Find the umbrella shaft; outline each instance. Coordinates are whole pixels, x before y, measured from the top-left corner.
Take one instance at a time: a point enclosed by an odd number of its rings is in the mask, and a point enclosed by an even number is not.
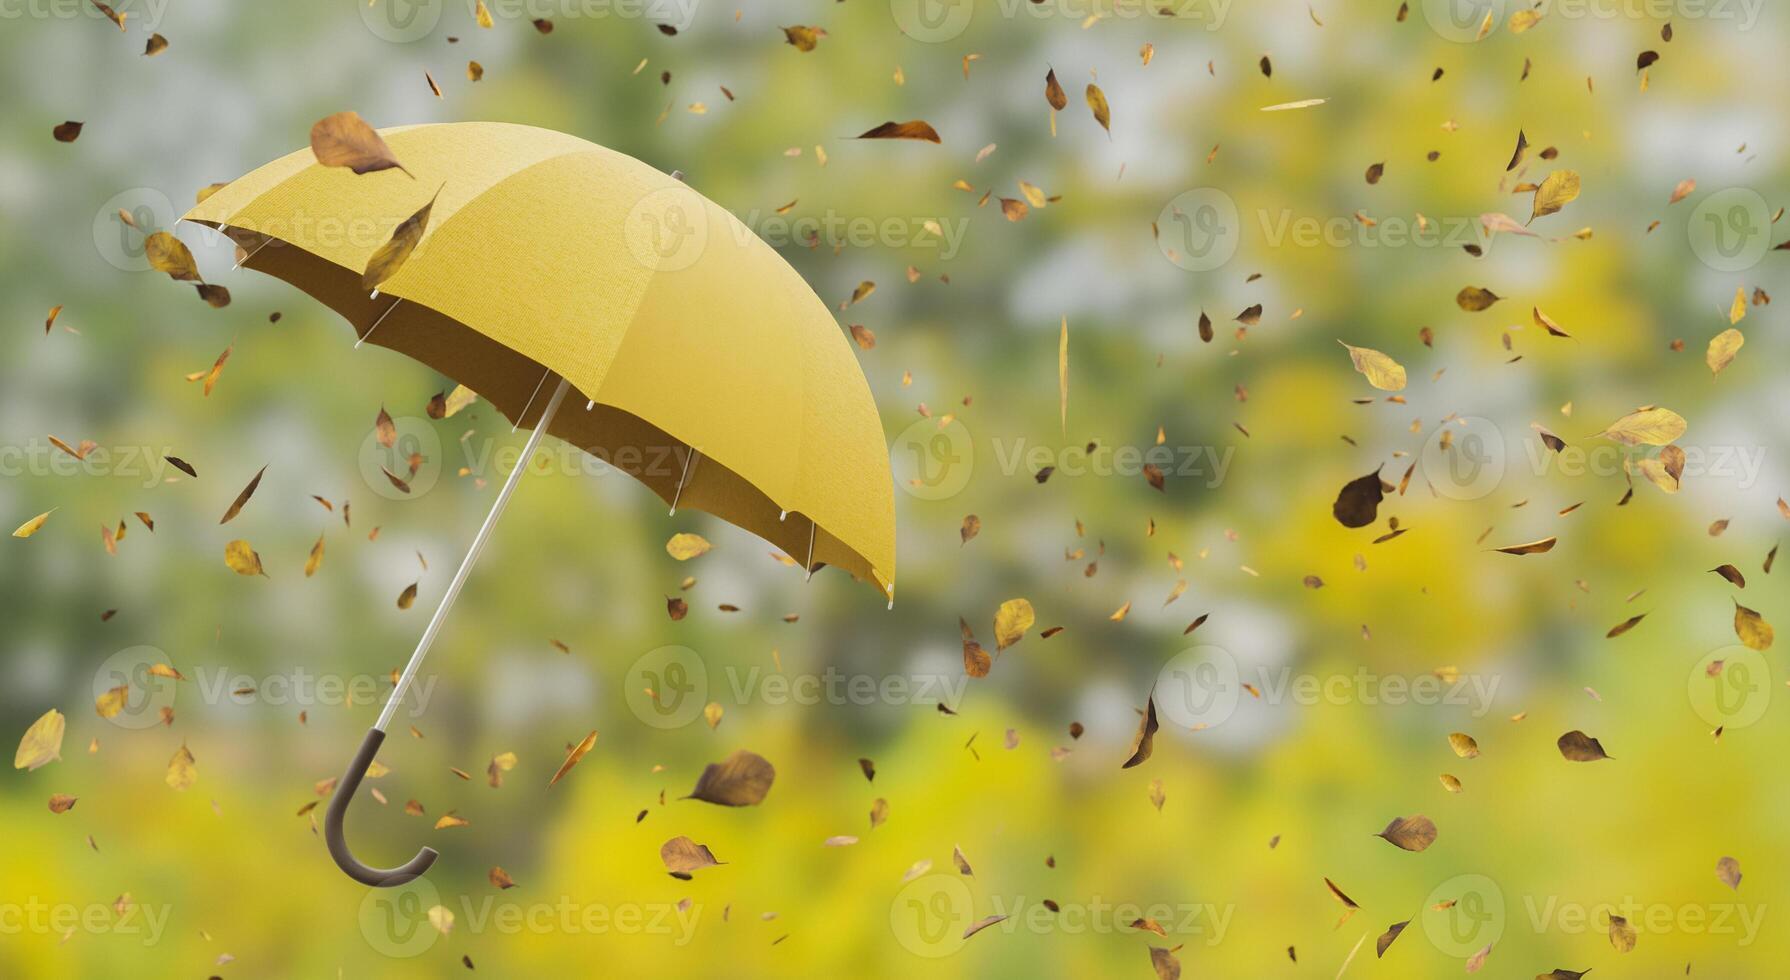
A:
[[[520,458],[501,488],[496,499],[430,620],[416,648],[398,680],[391,695],[374,728],[383,733],[395,713],[479,555],[489,538],[498,519],[556,413],[568,389],[568,382],[562,377],[528,439]]]

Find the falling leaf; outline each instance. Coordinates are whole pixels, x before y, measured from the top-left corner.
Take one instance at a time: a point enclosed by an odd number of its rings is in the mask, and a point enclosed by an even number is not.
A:
[[[722,762],[709,764],[704,770],[687,798],[733,807],[750,806],[761,803],[770,789],[775,777],[774,767],[761,756],[743,749],[735,752]]]
[[[1455,732],[1448,736],[1450,746],[1459,757],[1469,759],[1479,757],[1480,751],[1477,742],[1472,736],[1461,732]]]
[[[418,245],[424,235],[432,208],[441,191],[439,187],[436,193],[423,207],[397,226],[389,240],[376,251],[370,259],[361,279],[362,289],[373,290],[396,274]]]
[[[1772,646],[1775,636],[1772,626],[1756,611],[1740,605],[1735,602],[1734,631],[1744,646],[1757,651],[1764,651]]]
[[[165,273],[177,281],[200,281],[201,277],[193,255],[186,245],[168,231],[156,231],[144,240],[144,255],[153,270]]]
[[[965,544],[979,534],[981,527],[980,518],[974,514],[964,516],[960,529],[960,544]]]
[[[70,795],[62,794],[54,794],[48,798],[48,809],[55,814],[65,813],[74,807],[79,798]]]
[[[1387,391],[1398,391],[1405,388],[1407,380],[1405,368],[1387,355],[1377,350],[1357,347],[1339,341],[1348,351],[1355,370],[1365,377],[1374,388]]]
[[[1057,79],[1054,69],[1048,69],[1045,84],[1045,93],[1047,101],[1053,110],[1063,110],[1067,104],[1067,96]]]
[[[1087,103],[1095,119],[1110,136],[1111,132],[1111,118],[1110,107],[1103,91],[1095,84],[1089,83],[1086,88],[1085,95]]]
[[[1607,632],[1606,638],[1615,638],[1628,632],[1636,626],[1647,616],[1646,612],[1634,616],[1617,625]]]
[[[264,465],[238,495],[220,520],[219,525],[229,522],[237,516],[255,492],[266,470]]]
[[[1511,555],[1522,556],[1547,553],[1553,549],[1557,542],[1557,537],[1547,537],[1533,542],[1494,549],[1498,552]]]
[[[1634,949],[1637,939],[1637,933],[1634,927],[1629,925],[1625,917],[1612,914],[1609,917],[1608,935],[1611,946],[1621,953],[1628,953]]]
[[[412,607],[417,596],[419,584],[413,582],[402,591],[396,601],[397,608],[401,610],[407,610]]]
[[[1688,427],[1686,421],[1676,413],[1666,408],[1651,407],[1635,411],[1617,420],[1599,435],[1629,446],[1644,444],[1662,446],[1672,443],[1683,435]]]
[[[1408,818],[1403,817],[1392,820],[1384,830],[1375,835],[1392,844],[1406,851],[1421,852],[1434,843],[1437,835],[1435,824],[1424,815],[1416,815]]]
[[[1742,877],[1739,863],[1734,857],[1724,856],[1717,861],[1716,872],[1718,879],[1732,890],[1737,890]]]
[[[1577,198],[1580,192],[1580,176],[1573,170],[1559,170],[1551,173],[1542,182],[1535,192],[1531,220],[1559,212],[1564,206]]]
[[[667,554],[679,561],[686,561],[706,553],[712,548],[709,541],[696,533],[676,533],[665,544]]]
[[[1348,482],[1340,491],[1333,505],[1333,515],[1344,527],[1357,528],[1368,526],[1376,520],[1378,507],[1384,496],[1384,487],[1378,471]]]
[[[1556,742],[1562,756],[1569,761],[1588,762],[1609,759],[1598,739],[1589,736],[1581,731],[1575,730],[1562,734]]]
[[[184,742],[171,759],[168,765],[165,777],[166,784],[177,791],[184,791],[193,785],[197,777],[196,760]]]
[[[554,785],[581,759],[591,750],[597,738],[597,732],[593,730],[579,743],[570,749],[565,759],[549,781],[549,787]]]
[[[1457,305],[1462,309],[1469,312],[1480,312],[1488,309],[1502,298],[1491,291],[1482,287],[1466,286],[1458,293],[1456,299]]]
[[[66,719],[57,709],[50,709],[30,726],[23,735],[15,755],[15,769],[35,770],[49,763],[60,759],[60,751],[66,728]]]
[[[859,136],[858,139],[900,139],[929,141],[936,144],[941,142],[939,135],[931,125],[922,120],[913,120],[900,123],[889,121],[872,128]]]
[[[51,509],[23,523],[14,531],[12,536],[19,538],[29,538],[42,528],[56,508]]]
[[[58,142],[71,143],[78,139],[85,123],[74,121],[67,121],[54,127],[52,131],[54,137]]]
[[[675,873],[687,873],[704,868],[716,866],[723,862],[718,861],[708,846],[697,843],[687,836],[678,836],[666,841],[660,849],[660,857],[668,870]]]
[[[1745,341],[1744,337],[1738,329],[1729,328],[1710,340],[1706,353],[1706,363],[1713,374],[1718,374],[1731,363]]]
[[[1389,926],[1385,933],[1380,936],[1376,942],[1376,957],[1383,957],[1386,951],[1405,929],[1409,925],[1411,920],[1399,921]]]
[[[310,134],[310,143],[314,156],[325,167],[347,167],[358,175],[395,168],[412,177],[398,160],[378,132],[353,111],[343,111],[323,118],[313,125]]]
[[[1134,738],[1129,756],[1121,767],[1126,769],[1134,767],[1145,761],[1151,756],[1153,749],[1153,739],[1159,727],[1152,689],[1140,721],[1138,730]]]
[[[262,564],[258,555],[246,540],[239,539],[228,542],[225,548],[225,563],[234,571],[243,576],[255,576],[264,574]]]
[[[782,28],[786,36],[786,42],[802,52],[810,52],[814,50],[820,38],[826,36],[826,32],[820,28],[808,26],[791,26]]]
[[[304,572],[305,577],[312,577],[319,568],[324,556],[324,537],[321,533],[310,552],[305,565]]]
[[[997,645],[997,652],[1004,650],[1020,641],[1035,622],[1035,615],[1031,603],[1022,597],[1004,601],[997,611],[994,622],[994,629]]]

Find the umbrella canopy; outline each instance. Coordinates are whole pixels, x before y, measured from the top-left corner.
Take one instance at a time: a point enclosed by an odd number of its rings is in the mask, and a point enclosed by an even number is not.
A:
[[[567,380],[582,403],[550,416],[548,432],[635,476],[673,506],[698,508],[763,537],[800,561],[841,567],[892,597],[895,568],[893,488],[882,425],[856,357],[827,307],[781,257],[728,212],[677,180],[625,155],[563,133],[512,124],[477,122],[398,127],[379,131],[403,167],[363,174],[321,165],[308,147],[275,161],[214,192],[184,217],[228,234],[245,252],[244,266],[288,281],[343,315],[361,340],[404,353],[469,387],[519,425],[542,417],[550,374]],[[362,285],[362,271],[398,225],[435,195],[434,204],[417,250],[372,296]]]

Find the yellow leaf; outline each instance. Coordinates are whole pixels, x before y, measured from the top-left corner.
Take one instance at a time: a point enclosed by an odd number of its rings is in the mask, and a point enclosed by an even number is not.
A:
[[[1035,621],[1035,613],[1029,601],[1023,598],[1016,598],[1003,602],[997,612],[994,622],[994,629],[998,652],[1020,641]]]
[[[128,685],[120,685],[106,691],[96,698],[95,705],[97,714],[102,718],[109,719],[116,717],[128,701],[129,691]]]
[[[1086,100],[1096,120],[1108,133],[1110,139],[1110,107],[1102,90],[1095,84],[1089,83],[1086,89]]]
[[[23,523],[13,532],[13,536],[19,538],[29,538],[43,527],[45,523],[54,511],[54,509],[43,513]]]
[[[1706,352],[1706,362],[1713,374],[1719,374],[1734,358],[1745,342],[1743,334],[1738,330],[1731,327],[1711,339]]]
[[[1579,196],[1581,184],[1580,177],[1575,171],[1568,170],[1552,171],[1536,190],[1534,195],[1531,221],[1539,217],[1556,213]]]
[[[228,542],[225,549],[225,563],[234,571],[241,575],[250,576],[264,575],[260,558],[246,540],[238,539]]]
[[[709,541],[695,533],[679,533],[673,535],[665,545],[667,551],[674,559],[685,561],[708,552],[712,546]]]
[[[311,550],[304,569],[305,577],[312,577],[320,566],[324,556],[324,537],[321,533]]]
[[[15,754],[15,768],[33,770],[60,758],[60,750],[66,728],[66,719],[57,709],[50,709],[27,729]]]
[[[400,269],[421,241],[427,226],[431,210],[442,189],[438,188],[435,196],[419,210],[397,226],[390,239],[379,248],[370,259],[362,277],[362,288],[369,290],[374,289],[397,274]]]
[[[444,906],[440,905],[435,905],[428,910],[427,915],[430,924],[444,936],[450,934],[455,924],[455,917],[453,912]],[[481,10],[483,6],[481,1]]]
[[[1406,369],[1387,355],[1377,350],[1355,347],[1339,341],[1348,350],[1355,369],[1366,378],[1372,386],[1381,390],[1392,391],[1402,390],[1407,384]]]
[[[1734,622],[1735,632],[1743,644],[1752,650],[1761,651],[1769,649],[1773,643],[1775,636],[1773,628],[1758,612],[1736,603]]]
[[[1746,295],[1743,286],[1737,286],[1736,294],[1729,313],[1730,324],[1736,324],[1746,317],[1747,311]]]
[[[183,791],[191,787],[197,779],[196,760],[184,742],[169,762],[165,778],[166,783],[172,788],[178,791]]]
[[[1618,420],[1599,435],[1630,446],[1642,444],[1663,446],[1671,443],[1683,435],[1687,428],[1687,422],[1676,413],[1666,408],[1651,407],[1631,413]]]

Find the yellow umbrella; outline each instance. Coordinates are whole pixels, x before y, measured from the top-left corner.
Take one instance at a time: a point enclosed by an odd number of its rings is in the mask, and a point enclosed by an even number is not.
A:
[[[872,582],[893,601],[895,558],[892,479],[881,424],[860,366],[829,310],[787,263],[734,217],[671,175],[576,137],[528,126],[482,122],[399,127],[380,131],[402,168],[365,173],[321,165],[309,147],[267,164],[208,196],[184,218],[222,231],[242,248],[240,265],[285,279],[343,315],[363,341],[403,352],[467,386],[533,434],[435,612],[383,712],[335,791],[325,824],[332,857],[352,878],[373,885],[398,885],[424,872],[438,854],[428,847],[398,869],[372,869],[354,858],[343,840],[342,819],[393,714],[544,431],[636,476],[670,505],[705,511],[771,541],[812,571],[828,564]],[[369,293],[361,280],[372,256],[434,194],[422,240],[396,273]]]

